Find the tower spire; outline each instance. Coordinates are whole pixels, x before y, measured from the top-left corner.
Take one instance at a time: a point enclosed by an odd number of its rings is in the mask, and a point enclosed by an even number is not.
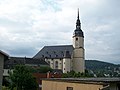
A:
[[[76,25],[76,29],[74,30],[73,37],[77,36],[84,37],[83,33],[81,29],[81,23],[79,17],[79,9],[78,7],[77,18]]]
[[[78,15],[77,19],[79,19],[79,7],[78,10]]]
[[[81,25],[79,17],[79,7],[78,9],[78,13],[76,25],[76,30],[77,28],[81,29]]]

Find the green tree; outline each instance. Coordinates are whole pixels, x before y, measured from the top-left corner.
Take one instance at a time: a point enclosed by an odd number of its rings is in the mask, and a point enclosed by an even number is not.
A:
[[[17,65],[17,67],[16,65],[13,71],[13,72],[10,73],[10,78],[9,76],[11,83],[10,81],[10,86],[11,90],[13,90],[14,86],[15,88],[16,86],[17,90],[36,90],[37,88],[37,83],[35,79],[32,75],[29,68],[23,65]]]
[[[52,69],[50,67],[46,66],[39,66],[41,67],[37,68],[37,72],[42,73],[47,73],[49,70],[51,73]]]
[[[72,71],[71,71],[67,73],[63,73],[62,77],[65,78],[72,78],[85,77],[92,77],[94,76],[87,71],[89,70],[85,70],[85,72],[83,73]]]

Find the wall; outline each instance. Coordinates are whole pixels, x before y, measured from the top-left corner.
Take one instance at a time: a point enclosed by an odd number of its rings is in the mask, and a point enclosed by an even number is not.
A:
[[[63,61],[63,73],[66,73],[71,71],[71,59],[69,58],[64,58]]]
[[[3,73],[3,69],[4,57],[1,53],[0,55],[0,90],[2,90],[2,85]]]
[[[36,79],[38,83],[39,84],[43,84],[41,82],[41,78],[61,78],[62,76],[62,74],[59,74],[55,73],[57,74],[49,73],[32,73],[32,74]]]
[[[83,47],[84,49],[84,38],[82,37],[77,36],[73,37],[73,47],[76,48]],[[78,40],[75,39],[78,38]]]
[[[110,86],[110,90],[119,90],[117,84],[118,83],[111,83]]]
[[[60,82],[55,81],[51,81],[43,80],[42,83],[42,90],[67,90],[67,87],[73,87],[73,90],[100,90],[98,89],[103,87],[103,85],[101,84],[94,84],[96,83],[92,84],[88,84],[80,83],[74,83],[64,82],[58,81]]]
[[[10,69],[4,69],[3,74],[3,76],[9,76]]]
[[[82,72],[80,73],[84,72],[85,68],[85,64],[84,55],[84,49],[82,48],[76,48],[78,49],[74,49],[73,58],[73,70],[77,72]]]
[[[61,59],[47,59],[44,61],[48,62],[51,68],[54,69],[61,69],[61,71],[63,67],[62,62],[63,64],[63,59],[59,60]],[[55,62],[58,61],[58,68],[56,68]],[[51,63],[49,63],[49,62],[50,62]]]
[[[37,82],[39,86],[39,90],[41,90],[42,82],[42,80],[40,79],[45,78],[61,78],[62,76],[62,74],[59,74],[55,73],[57,74],[49,73],[33,73],[32,75],[35,77]]]

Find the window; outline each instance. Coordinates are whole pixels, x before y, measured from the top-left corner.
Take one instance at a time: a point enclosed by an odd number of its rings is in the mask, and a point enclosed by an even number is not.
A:
[[[58,57],[58,55],[55,56]]]
[[[61,50],[61,55],[64,56],[64,52],[62,51]]]
[[[48,61],[49,66],[50,65],[50,61]]]
[[[47,59],[49,57],[44,57]]]
[[[41,56],[44,57],[44,55]]]
[[[58,69],[58,61],[55,61],[55,68]]]
[[[55,59],[52,58],[51,60],[53,61]]]
[[[67,87],[67,89],[65,90],[73,90],[73,87]]]
[[[76,41],[78,41],[78,38],[76,38]]]

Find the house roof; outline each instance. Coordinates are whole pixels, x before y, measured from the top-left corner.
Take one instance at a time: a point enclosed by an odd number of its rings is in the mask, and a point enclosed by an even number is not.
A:
[[[45,61],[45,60],[41,58],[42,59],[37,59],[29,58],[24,59],[27,61],[24,63],[29,64],[33,64],[46,65],[50,65],[46,62]]]
[[[1,50],[0,49],[0,54],[5,55],[3,56],[9,57],[9,55]]]
[[[69,54],[72,55],[73,50],[73,46],[71,45],[60,45],[58,46],[45,46],[32,58],[34,58],[38,59],[42,57],[47,58],[64,58],[65,51],[69,51]]]
[[[48,65],[47,61],[46,63],[44,59],[36,59],[23,57],[10,57],[9,59],[4,62],[4,68],[7,69],[12,68],[16,65],[23,64],[23,65],[27,64],[31,64],[34,65],[32,64],[37,65]]]
[[[120,78],[51,78],[49,79],[42,79],[45,80],[56,81],[69,82],[82,83],[95,83],[93,82],[102,83],[112,83],[116,82],[120,83]]]

